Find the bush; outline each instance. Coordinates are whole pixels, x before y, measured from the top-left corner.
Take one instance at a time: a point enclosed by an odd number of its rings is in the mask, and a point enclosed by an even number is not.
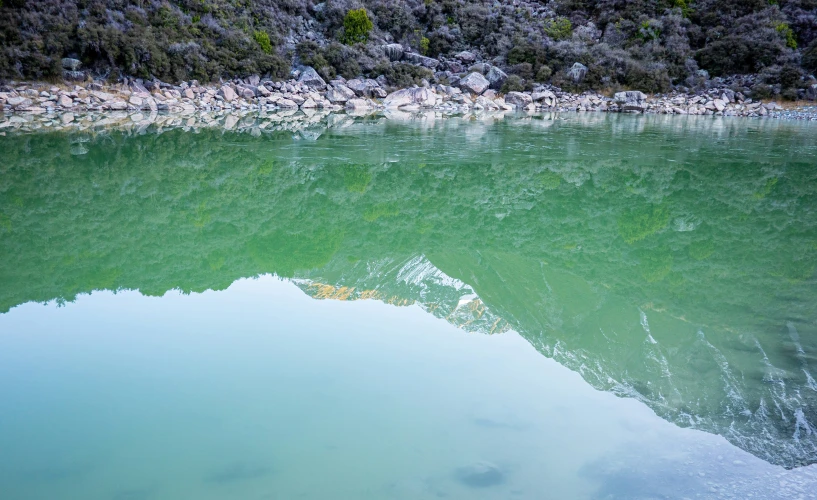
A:
[[[815,39],[806,49],[803,53],[802,58],[802,64],[804,68],[808,71],[813,73],[817,73],[817,39]]]
[[[775,27],[776,31],[782,35],[786,42],[786,46],[793,49],[797,49],[797,44],[793,30],[789,26],[788,24],[780,22]]]
[[[518,91],[516,92],[523,91],[525,88],[523,80],[517,75],[509,75],[500,90],[501,93],[506,94],[509,92]]]
[[[369,34],[373,28],[373,24],[364,8],[348,10],[343,22],[343,43],[350,45],[357,43],[363,43],[368,42]]]
[[[570,20],[565,17],[559,17],[545,21],[544,26],[544,30],[545,34],[555,41],[564,40],[570,38],[572,34],[572,24]]]
[[[423,79],[430,81],[434,78],[433,72],[426,68],[409,64],[400,63],[394,64],[381,64],[374,68],[373,73],[376,75],[383,75],[386,79],[388,84],[394,87],[405,88],[415,85],[419,85]]]
[[[544,65],[539,68],[539,70],[536,74],[535,79],[536,82],[544,83],[548,81],[552,75],[552,69],[548,66]]]
[[[272,44],[270,40],[269,35],[264,31],[254,31],[253,38],[259,46],[260,46],[264,53],[269,54],[272,52]]]

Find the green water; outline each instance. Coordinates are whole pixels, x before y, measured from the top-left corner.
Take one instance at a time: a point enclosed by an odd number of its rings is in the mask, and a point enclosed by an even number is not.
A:
[[[517,118],[396,120],[370,117],[316,123],[303,131],[162,130],[13,134],[0,138],[0,489],[10,499],[331,498],[462,499],[643,498],[817,498],[817,446],[817,128],[805,124],[687,117],[562,115]]]

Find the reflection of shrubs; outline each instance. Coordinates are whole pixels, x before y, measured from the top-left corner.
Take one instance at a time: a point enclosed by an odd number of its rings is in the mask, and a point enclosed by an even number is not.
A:
[[[343,42],[349,45],[357,43],[364,43],[368,40],[370,31],[373,29],[373,24],[369,18],[364,8],[348,10],[343,22]]]
[[[365,191],[372,179],[372,176],[365,165],[349,165],[344,170],[344,184],[349,192],[362,193]]]
[[[619,234],[627,243],[631,244],[657,232],[667,226],[669,219],[669,213],[667,209],[661,206],[653,206],[629,211],[621,215],[618,219],[618,226]]]

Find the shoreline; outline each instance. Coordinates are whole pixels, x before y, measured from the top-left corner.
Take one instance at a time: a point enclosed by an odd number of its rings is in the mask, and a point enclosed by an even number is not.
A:
[[[323,113],[344,111],[355,115],[387,110],[398,112],[432,111],[453,114],[489,112],[618,112],[644,114],[719,116],[817,121],[817,105],[789,105],[785,107],[775,102],[753,101],[729,89],[713,89],[693,94],[673,93],[649,96],[639,91],[617,92],[612,97],[596,92],[572,93],[550,86],[540,86],[531,91],[501,94],[489,88],[488,83],[479,73],[471,73],[460,81],[457,87],[433,84],[395,90],[384,88],[377,80],[363,79],[345,80],[341,78],[326,83],[312,68],[305,68],[297,79],[275,82],[255,76],[214,85],[202,85],[195,81],[174,85],[158,82],[127,81],[114,84],[93,83],[57,85],[37,82],[13,82],[0,90],[0,131],[28,121],[70,123],[79,115],[123,113],[136,114],[168,114],[182,117],[194,113],[259,112],[295,113]]]

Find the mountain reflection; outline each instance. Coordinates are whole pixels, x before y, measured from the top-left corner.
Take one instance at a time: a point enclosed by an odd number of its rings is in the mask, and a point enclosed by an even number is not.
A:
[[[66,301],[97,289],[133,289],[159,297],[172,288],[188,292],[224,289],[237,279],[269,273],[292,279],[304,292],[318,299],[375,299],[399,306],[414,304],[469,331],[490,334],[514,329],[541,353],[580,373],[593,388],[640,400],[670,422],[715,433],[770,463],[793,467],[817,462],[817,291],[814,274],[817,257],[817,133],[803,126],[725,120],[614,116],[570,118],[418,120],[402,123],[380,118],[337,121],[333,127],[311,124],[312,135],[280,131],[260,136],[213,129],[86,133],[82,136],[53,133],[0,137],[5,159],[0,168],[0,311],[31,301]]]

